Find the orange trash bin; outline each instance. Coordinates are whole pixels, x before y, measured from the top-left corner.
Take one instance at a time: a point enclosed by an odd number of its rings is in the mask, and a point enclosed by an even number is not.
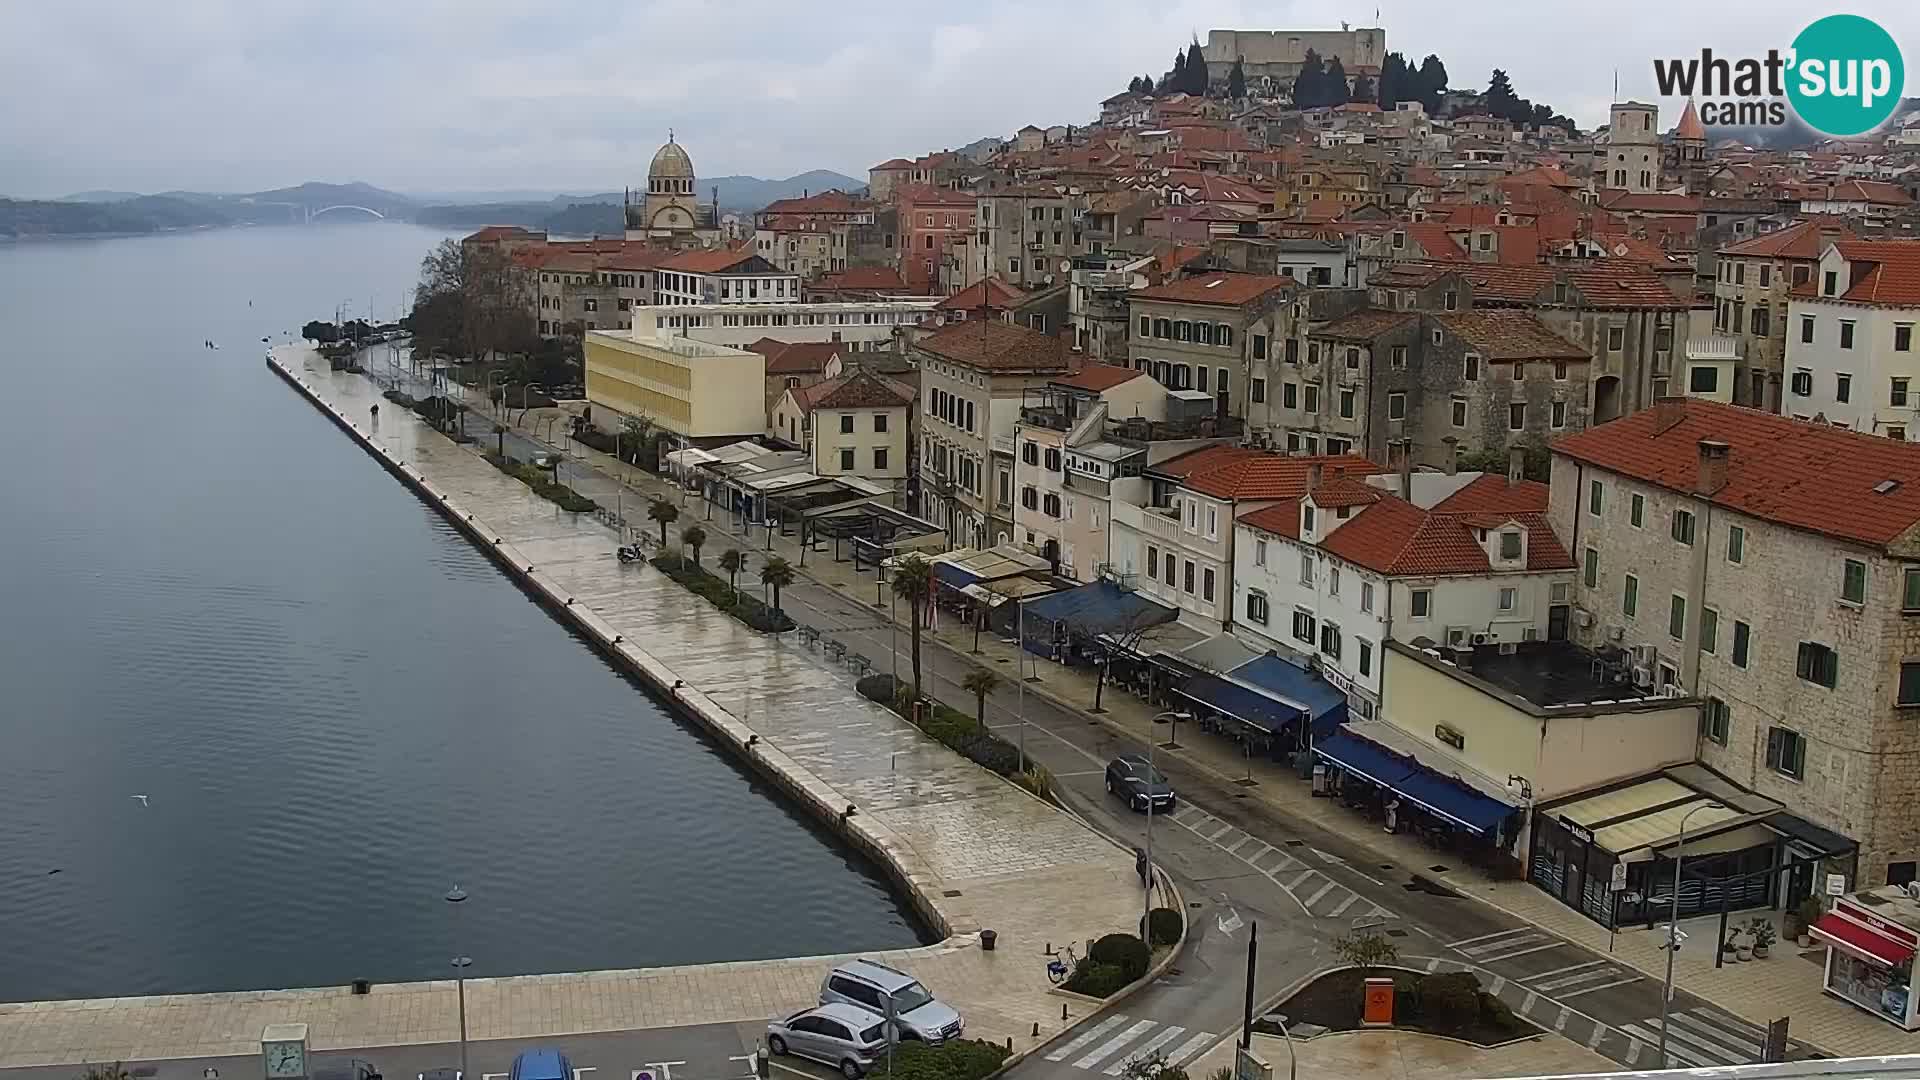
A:
[[[1393,1022],[1395,984],[1391,977],[1369,977],[1364,980],[1364,991],[1363,1024],[1370,1026],[1390,1026]]]

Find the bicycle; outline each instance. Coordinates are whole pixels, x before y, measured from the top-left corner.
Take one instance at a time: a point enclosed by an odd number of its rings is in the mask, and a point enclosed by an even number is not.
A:
[[[1078,961],[1070,944],[1063,945],[1061,954],[1050,957],[1046,968],[1047,976],[1052,984],[1059,985],[1069,978]]]

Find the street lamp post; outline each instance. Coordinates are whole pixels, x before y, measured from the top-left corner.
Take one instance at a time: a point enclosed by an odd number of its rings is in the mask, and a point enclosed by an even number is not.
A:
[[[460,1063],[460,1080],[465,1080],[468,1068],[467,1027],[464,993],[465,970],[473,963],[470,957],[456,954],[450,961],[456,972],[458,1003]],[[456,884],[445,894],[445,900],[456,909],[466,902],[468,894]]]
[[[1289,1080],[1297,1080],[1297,1056],[1291,1034],[1288,1026],[1290,1022],[1286,1016],[1282,1014],[1277,1017],[1277,1025],[1284,1036],[1289,1055]]]
[[[1674,959],[1678,948],[1677,919],[1687,821],[1698,811],[1710,809],[1725,809],[1722,803],[1709,801],[1691,809],[1681,818],[1675,855],[1675,865],[1668,931],[1666,972],[1662,1003],[1659,1050],[1660,1054],[1660,1068],[1669,1068],[1668,1035],[1670,1008],[1673,986]]]
[[[1149,774],[1146,780],[1146,814],[1145,847],[1147,878],[1143,899],[1142,938],[1151,944],[1149,920],[1152,902],[1153,863],[1152,858],[1152,828],[1154,803],[1152,784],[1157,772],[1155,764],[1155,734],[1150,724],[1147,741]],[[1178,721],[1190,718],[1188,714],[1175,711],[1165,711],[1155,715],[1152,724],[1166,719],[1177,725]]]

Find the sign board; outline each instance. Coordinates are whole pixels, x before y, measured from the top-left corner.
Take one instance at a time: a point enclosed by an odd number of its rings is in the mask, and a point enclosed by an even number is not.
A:
[[[1572,838],[1584,844],[1592,843],[1593,837],[1591,831],[1580,826],[1564,816],[1560,816],[1559,820],[1564,829],[1569,833]]]
[[[1234,1080],[1271,1080],[1272,1074],[1271,1065],[1259,1058],[1246,1048],[1236,1047],[1234,1074]]]
[[[1392,1024],[1394,1009],[1394,980],[1390,978],[1371,978],[1364,979],[1364,1004],[1362,1022],[1364,1026],[1386,1026]]]
[[[1627,864],[1623,862],[1615,862],[1612,867],[1610,882],[1610,891],[1617,893],[1622,892],[1626,889],[1628,868]]]
[[[1769,1023],[1762,1058],[1762,1062],[1785,1062],[1788,1046],[1788,1036],[1789,1018],[1783,1017]]]
[[[1846,890],[1845,876],[1841,874],[1827,874],[1825,881],[1825,891],[1827,895],[1836,897],[1844,895]]]
[[[1441,742],[1459,750],[1464,750],[1465,735],[1457,730],[1444,724],[1436,724],[1434,730],[1436,739]]]

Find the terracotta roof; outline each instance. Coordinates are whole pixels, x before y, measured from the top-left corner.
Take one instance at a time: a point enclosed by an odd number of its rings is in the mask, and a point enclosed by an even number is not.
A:
[[[1238,306],[1262,297],[1278,289],[1292,289],[1297,285],[1293,279],[1274,275],[1209,272],[1172,281],[1132,293],[1131,298],[1135,300],[1160,301]]]
[[[911,402],[895,383],[863,370],[856,369],[852,374],[823,382],[813,389],[818,391],[811,395],[811,408],[851,409],[856,408],[890,408],[905,407]]]
[[[1070,369],[1068,345],[1065,340],[1027,328],[991,319],[978,319],[951,325],[919,340],[913,347],[954,363],[990,370],[1023,371],[1066,371]]]
[[[1861,180],[1849,180],[1831,185],[1830,192],[1818,197],[1845,202],[1859,201],[1880,205],[1904,206],[1911,205],[1913,200],[1899,185],[1883,181]]]
[[[494,225],[484,227],[462,239],[464,243],[490,242],[506,239],[545,239],[545,231],[531,231],[519,226]]]
[[[1570,570],[1575,564],[1542,512],[1497,515],[1463,515],[1436,510],[1424,511],[1401,497],[1385,494],[1319,541],[1317,546],[1329,554],[1382,574],[1400,576],[1490,574],[1494,569],[1480,538],[1480,530],[1494,530],[1513,522],[1527,531],[1527,571]]]
[[[1791,225],[1724,248],[1719,253],[1724,256],[1783,258],[1817,260],[1828,241],[1856,238],[1853,230],[1841,219],[1820,216],[1807,218]]]
[[[1905,308],[1920,307],[1920,240],[1868,241],[1840,241],[1836,246],[1840,255],[1855,266],[1847,292],[1837,298],[1842,301]],[[1810,296],[1813,282],[1804,283]]]
[[[1436,512],[1482,514],[1546,513],[1549,509],[1550,485],[1543,483],[1525,480],[1510,484],[1504,475],[1488,473],[1477,478],[1432,508]]]
[[[1526,305],[1546,303],[1557,274],[1563,274],[1580,293],[1589,309],[1686,309],[1690,303],[1679,298],[1646,265],[1629,260],[1605,259],[1587,265],[1562,268],[1448,261],[1390,263],[1373,281],[1384,286],[1423,287],[1448,274],[1456,274],[1475,285],[1475,303]]]
[[[841,355],[842,345],[837,342],[807,342],[789,343],[770,338],[763,338],[749,346],[750,351],[760,352],[766,359],[765,373],[770,376],[779,376],[822,373],[833,356]]]
[[[683,252],[659,264],[662,269],[690,273],[717,273],[726,271],[758,256],[749,249],[718,249]]]
[[[1655,192],[1635,193],[1623,190],[1613,190],[1601,192],[1600,204],[1606,209],[1617,212],[1696,214],[1700,208],[1699,196]]]
[[[1547,359],[1589,359],[1587,351],[1549,330],[1528,312],[1509,310],[1477,310],[1433,314],[1433,318],[1452,333],[1466,341],[1491,361]]]
[[[1095,392],[1101,392],[1143,376],[1145,372],[1131,368],[1102,363],[1087,363],[1077,372],[1067,378],[1054,380],[1055,384],[1069,386]]]
[[[1708,138],[1706,131],[1698,116],[1693,100],[1689,99],[1681,117],[1673,131],[1674,137],[1678,139],[1704,141]]]
[[[990,277],[945,298],[935,305],[935,310],[950,311],[969,311],[985,308],[1010,308],[1025,300],[1028,294],[996,277]]]
[[[913,162],[902,158],[896,157],[880,164],[870,167],[870,172],[876,171],[912,168]]]
[[[903,292],[907,285],[895,268],[887,266],[871,266],[867,267],[851,267],[845,270],[825,275],[808,288],[816,290],[857,290]]]
[[[834,189],[802,196],[780,199],[768,204],[761,212],[769,215],[788,214],[846,214],[870,211],[874,205],[870,200]]]
[[[1306,492],[1311,464],[1319,464],[1327,475],[1338,469],[1349,475],[1367,475],[1384,470],[1366,458],[1356,455],[1305,457],[1257,452],[1188,474],[1183,486],[1206,495],[1229,500],[1264,500],[1296,497]]]
[[[1267,532],[1291,539],[1299,539],[1300,497],[1284,500],[1267,507],[1239,516],[1238,521]]]
[[[1418,318],[1415,313],[1367,309],[1354,312],[1309,332],[1309,337],[1358,342],[1371,341]]]
[[[1698,470],[1700,440],[1717,440],[1730,446],[1726,484],[1708,498],[1714,504],[1795,528],[1877,547],[1887,546],[1920,523],[1920,445],[1695,398],[1678,398],[1555,442],[1554,453],[1677,491],[1694,491]],[[1658,429],[1664,418],[1676,421],[1664,431]],[[1894,485],[1883,493],[1875,488],[1890,481]]]
[[[1183,479],[1190,475],[1245,457],[1259,456],[1262,452],[1249,448],[1216,443],[1168,459],[1150,467],[1148,471],[1177,479]]]
[[[1383,490],[1343,474],[1323,481],[1321,485],[1308,493],[1307,497],[1318,507],[1334,509],[1366,505],[1377,502],[1388,495]]]

